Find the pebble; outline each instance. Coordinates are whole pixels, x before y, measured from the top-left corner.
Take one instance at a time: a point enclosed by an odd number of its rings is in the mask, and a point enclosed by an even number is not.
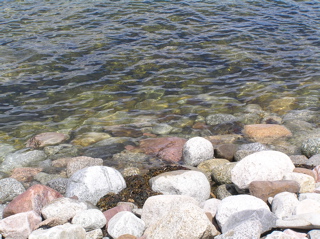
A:
[[[188,165],[193,166],[197,166],[202,162],[213,158],[214,156],[214,149],[212,143],[204,138],[200,137],[193,137],[186,142],[183,147],[183,159],[185,164]]]
[[[190,170],[176,170],[178,171],[173,171],[160,174],[157,176],[150,179],[149,183],[153,191],[161,193],[165,195],[185,195],[190,196],[196,199],[200,202],[207,200],[210,196],[210,190],[211,192],[210,184],[206,176],[202,172]]]
[[[92,166],[80,170],[75,173],[69,178],[66,191],[66,196],[68,197],[77,196],[79,200],[88,201],[95,205],[99,200],[102,197],[108,193],[117,193],[126,187],[125,181],[120,172],[113,168],[105,166]]]
[[[249,185],[252,181],[270,181],[281,180],[285,174],[293,171],[294,166],[290,158],[285,154],[278,151],[260,151],[247,156],[237,163],[231,172],[231,178],[233,183],[237,185],[241,189],[247,189]]]
[[[0,180],[0,203],[4,203],[8,202],[12,200],[17,196],[26,191],[23,185],[17,180],[13,178],[5,178]]]

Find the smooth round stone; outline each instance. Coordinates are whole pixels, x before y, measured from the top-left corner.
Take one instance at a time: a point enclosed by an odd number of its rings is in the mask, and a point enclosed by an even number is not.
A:
[[[213,146],[211,142],[201,137],[195,137],[190,139],[184,144],[183,149],[183,158],[186,165],[196,166],[200,164],[202,162],[213,158],[214,156],[214,150]]]
[[[308,157],[309,158],[314,155],[319,154],[320,154],[320,138],[310,138],[312,139],[308,139],[303,142],[301,148],[302,153]]]

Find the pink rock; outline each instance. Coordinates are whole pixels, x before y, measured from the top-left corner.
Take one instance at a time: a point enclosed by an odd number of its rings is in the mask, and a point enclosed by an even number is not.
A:
[[[151,138],[140,141],[140,148],[144,153],[158,157],[166,161],[173,162],[177,162],[181,160],[182,158],[182,152],[183,146],[187,140],[182,138],[176,137],[165,137],[161,138]]]
[[[124,211],[130,211],[130,212],[132,211],[132,207],[128,205],[119,205],[121,206],[117,206],[107,210],[103,212],[104,215],[107,220],[106,228],[108,225],[108,223],[111,218],[119,212]]]
[[[23,168],[16,168],[12,171],[11,178],[13,178],[21,182],[29,182],[33,180],[35,175],[42,171],[42,169],[41,168],[37,168],[25,167]]]
[[[40,210],[41,212],[42,207],[46,205],[53,200],[60,197],[63,197],[60,193],[55,190],[48,187],[40,184],[36,184],[26,190],[26,191],[15,198],[4,208],[3,214],[3,218],[19,213],[33,210],[34,211],[40,215]]]
[[[55,132],[45,132],[47,133],[42,133],[35,136],[29,139],[26,144],[27,147],[38,148],[45,147],[43,146],[55,145],[61,143],[66,140],[67,140],[68,136],[64,134]]]
[[[24,212],[13,215],[1,220],[0,223],[0,233],[6,238],[12,238],[27,239],[29,235],[36,227],[41,221],[42,219],[40,215],[33,211],[27,211],[29,212]]]
[[[254,141],[256,141],[264,143],[272,142],[274,140],[279,138],[292,136],[292,135],[291,131],[284,126],[283,125],[271,124],[253,124],[251,125],[246,125],[245,124],[243,134],[244,132],[245,137],[252,139]]]

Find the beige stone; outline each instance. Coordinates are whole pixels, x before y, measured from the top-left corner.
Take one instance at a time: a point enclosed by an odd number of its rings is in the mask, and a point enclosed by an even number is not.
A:
[[[271,124],[255,124],[251,125],[245,125],[244,128],[243,132],[244,136],[254,141],[260,142],[263,143],[269,143],[276,139],[284,137],[288,137],[292,136],[292,135],[291,131],[284,126],[283,125]]]

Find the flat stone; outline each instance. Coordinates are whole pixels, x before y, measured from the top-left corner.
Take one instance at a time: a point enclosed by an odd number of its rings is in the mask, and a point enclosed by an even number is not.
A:
[[[150,179],[149,183],[153,191],[161,193],[165,195],[185,195],[193,197],[200,202],[207,200],[210,196],[210,184],[208,180],[205,175],[201,172],[190,170],[178,170],[176,171],[172,171],[164,173]]]
[[[254,181],[271,181],[282,180],[284,175],[293,171],[294,166],[290,158],[286,154],[276,151],[260,151],[247,156],[237,163],[231,172],[231,178],[233,183],[237,185],[240,189],[244,189],[248,188],[250,183]]]
[[[213,158],[214,156],[214,151],[212,143],[204,138],[200,137],[193,137],[186,142],[183,147],[183,159],[185,164],[187,165],[196,166],[200,164],[202,162]]]
[[[42,208],[50,202],[62,196],[60,193],[46,186],[38,184],[37,184],[35,185],[34,185],[29,188],[23,193],[14,198],[6,207],[3,212],[3,216],[4,218],[18,213],[25,212],[33,210],[34,211],[40,215],[40,212]]]
[[[246,137],[253,140],[254,141],[265,143],[271,142],[275,139],[283,137],[288,137],[292,136],[292,133],[286,127],[282,125],[270,124],[254,124],[252,125],[246,125],[244,126],[244,130],[243,132],[245,136]]]
[[[70,177],[67,185],[66,194],[67,197],[78,196],[79,200],[88,201],[95,204],[104,196],[108,193],[117,193],[126,187],[125,181],[120,172],[113,168],[104,166],[92,166],[80,170],[76,172]]]
[[[187,140],[182,138],[174,137],[165,137],[163,138],[151,138],[145,139],[140,141],[140,148],[144,153],[158,157],[166,161],[171,162],[177,162],[181,160],[182,158],[182,150],[184,145]]]
[[[293,180],[278,180],[276,181],[254,181],[249,184],[249,190],[250,194],[261,199],[266,202],[268,202],[267,201],[269,197],[273,197],[277,194],[283,192],[299,193],[300,187],[299,183]]]

